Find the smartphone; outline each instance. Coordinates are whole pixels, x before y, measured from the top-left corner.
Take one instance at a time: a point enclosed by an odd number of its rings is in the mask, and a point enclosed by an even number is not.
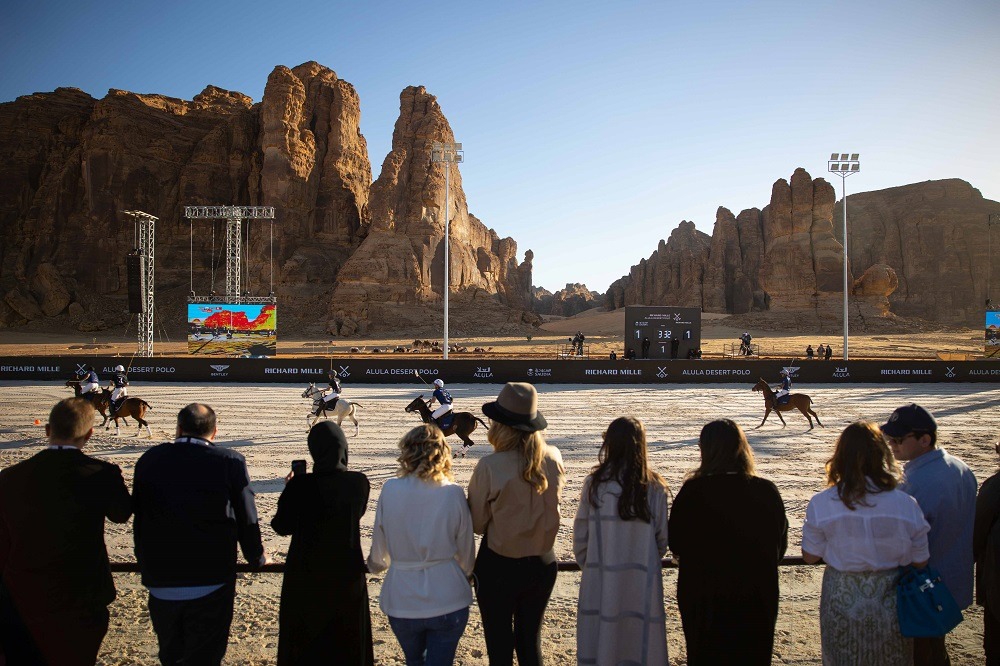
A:
[[[294,475],[307,474],[307,461],[303,459],[292,460],[291,469]]]

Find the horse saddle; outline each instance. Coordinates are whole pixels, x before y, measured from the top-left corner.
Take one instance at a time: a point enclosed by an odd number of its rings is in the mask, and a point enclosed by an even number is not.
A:
[[[124,397],[116,400],[111,400],[110,410],[112,414],[116,413],[124,403],[125,399]]]
[[[454,420],[454,411],[450,411],[435,420],[441,429],[445,429],[450,428]]]
[[[779,405],[784,405],[788,403],[790,399],[790,393],[777,398],[776,404]]]

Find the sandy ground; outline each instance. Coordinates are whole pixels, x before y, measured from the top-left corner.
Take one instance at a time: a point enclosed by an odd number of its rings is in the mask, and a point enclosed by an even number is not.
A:
[[[634,413],[647,425],[651,458],[674,490],[697,461],[696,439],[701,426],[710,419],[726,415],[747,428],[761,475],[774,481],[783,495],[791,527],[789,555],[798,555],[805,508],[810,496],[823,488],[823,467],[838,431],[856,418],[882,421],[898,405],[915,400],[932,408],[939,420],[943,445],[970,465],[980,482],[997,470],[992,444],[1000,431],[1000,388],[974,384],[853,386],[811,385],[807,388],[826,427],[809,431],[802,416],[787,416],[787,428],[775,420],[754,431],[763,414],[761,398],[746,385],[717,385],[692,388],[627,386],[540,385],[540,407],[549,421],[547,440],[562,450],[569,478],[562,502],[563,520],[556,546],[559,559],[571,560],[571,530],[583,479],[596,460],[601,432],[615,416]],[[266,547],[278,562],[287,554],[288,540],[274,534],[269,525],[292,458],[306,458],[304,417],[307,407],[298,385],[157,385],[133,386],[133,393],[153,405],[150,419],[155,441],[169,437],[177,411],[193,399],[213,404],[219,415],[219,445],[235,448],[246,456],[254,484]],[[350,386],[346,396],[362,404],[360,436],[350,439],[352,467],[369,475],[374,490],[362,526],[364,539],[369,539],[380,485],[395,472],[396,441],[417,419],[402,409],[423,388],[415,385]],[[774,657],[774,664],[821,664],[818,618],[821,567],[796,566],[781,569],[781,606]],[[276,651],[280,574],[254,574],[241,577],[227,664],[273,664]],[[62,386],[0,382],[0,467],[30,457],[44,445],[42,428],[34,420],[44,423],[51,403],[69,394]],[[111,608],[112,624],[99,661],[104,664],[155,664],[156,643],[145,609],[145,593],[135,574],[116,575],[119,598]],[[546,616],[543,638],[547,664],[575,664],[575,610],[580,574],[564,573],[560,577]],[[100,431],[87,447],[88,453],[120,464],[130,485],[135,461],[152,443],[134,437],[134,427],[116,437]],[[973,606],[948,641],[954,665],[982,664],[982,610]],[[402,654],[377,603],[381,576],[369,579],[378,663],[402,664]],[[676,570],[664,571],[671,664],[685,664],[682,628],[676,608]],[[456,664],[487,664],[480,621],[474,605],[470,624],[460,644]],[[499,385],[451,386],[459,410],[476,410],[499,391]],[[112,560],[131,561],[131,526],[108,525],[107,542]],[[455,461],[456,482],[466,486],[477,459],[489,452],[482,430],[472,435],[477,444],[466,459]]]

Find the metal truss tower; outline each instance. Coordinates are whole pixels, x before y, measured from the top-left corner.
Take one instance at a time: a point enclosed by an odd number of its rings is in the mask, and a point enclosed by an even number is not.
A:
[[[140,257],[143,292],[142,296],[143,308],[139,314],[137,331],[138,341],[137,357],[153,357],[154,286],[154,265],[155,223],[158,218],[141,211],[122,211],[127,215],[131,217],[136,228],[137,250]]]
[[[235,304],[274,303],[273,293],[267,297],[251,297],[242,294],[241,287],[242,221],[247,220],[273,220],[275,216],[275,207],[259,206],[185,206],[184,215],[190,220],[208,220],[223,219],[227,220],[226,235],[226,294],[220,300],[226,303]],[[190,297],[194,302],[207,300],[197,296],[192,293]]]

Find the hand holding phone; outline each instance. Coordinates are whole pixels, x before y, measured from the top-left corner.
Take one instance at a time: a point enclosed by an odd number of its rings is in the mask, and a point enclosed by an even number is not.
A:
[[[307,461],[303,459],[292,460],[291,467],[292,475],[305,474],[307,473]]]

